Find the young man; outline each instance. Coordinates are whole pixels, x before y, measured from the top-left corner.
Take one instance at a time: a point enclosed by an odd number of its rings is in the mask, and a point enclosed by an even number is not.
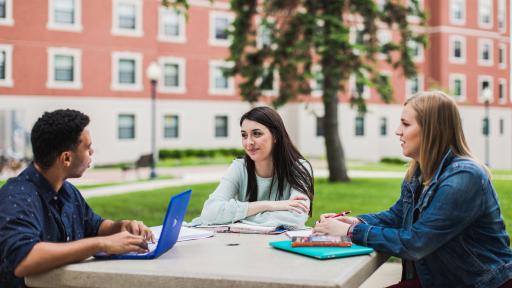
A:
[[[18,176],[9,180],[0,190],[0,287],[25,287],[23,277],[43,272],[70,263],[80,261],[100,252],[112,254],[131,252],[146,252],[146,241],[153,241],[153,233],[140,221],[114,221],[103,219],[92,211],[75,186],[65,180],[69,178],[79,178],[90,165],[93,152],[90,134],[86,127],[89,123],[89,117],[81,112],[67,109],[44,114],[35,124],[31,133],[34,161]]]

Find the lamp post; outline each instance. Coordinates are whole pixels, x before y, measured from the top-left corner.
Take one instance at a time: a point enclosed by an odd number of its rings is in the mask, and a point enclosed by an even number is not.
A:
[[[161,73],[160,66],[155,62],[151,62],[146,71],[146,77],[150,80],[151,86],[151,151],[152,159],[151,164],[150,179],[153,179],[157,177],[155,166],[157,157],[156,152],[156,92],[156,86]]]
[[[484,101],[485,113],[484,119],[485,127],[485,164],[486,166],[490,166],[490,153],[489,149],[490,149],[489,143],[490,131],[489,107],[490,101],[491,101],[493,96],[492,93],[491,89],[488,87],[482,91],[482,97]]]

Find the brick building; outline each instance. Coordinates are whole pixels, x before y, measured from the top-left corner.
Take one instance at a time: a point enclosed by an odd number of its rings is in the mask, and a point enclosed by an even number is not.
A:
[[[227,1],[190,0],[189,17],[161,7],[159,0],[42,0],[30,1],[0,0],[0,151],[22,155],[28,149],[26,145],[28,131],[42,112],[59,108],[79,109],[91,116],[91,130],[98,164],[133,160],[150,150],[151,101],[150,84],[144,72],[152,61],[158,62],[163,70],[157,88],[156,135],[158,148],[173,148],[236,147],[240,145],[238,119],[250,106],[239,98],[236,79],[226,78],[222,73],[230,41],[225,31],[233,18]],[[494,167],[512,169],[512,99],[510,95],[510,2],[503,0],[425,0],[421,3],[429,14],[428,49],[414,47],[419,73],[417,78],[405,80],[400,71],[394,71],[383,62],[378,67],[393,83],[395,104],[384,105],[374,90],[367,87],[359,87],[369,102],[369,112],[363,118],[348,107],[346,95],[340,95],[340,109],[341,137],[349,159],[377,160],[386,156],[399,156],[401,151],[394,132],[398,122],[403,100],[416,91],[435,88],[450,91],[460,104],[466,134],[473,152],[481,159],[485,158],[484,88],[491,90],[489,130],[490,150],[489,163]],[[319,88],[314,83],[310,103],[289,103],[280,110],[290,133],[300,150],[306,155],[324,155],[325,149],[317,117],[323,114]],[[379,41],[389,41],[397,34],[384,28],[379,33]],[[265,94],[273,98],[277,93],[275,83]],[[352,37],[356,42],[358,26],[355,22]],[[412,24],[418,19],[410,18]]]

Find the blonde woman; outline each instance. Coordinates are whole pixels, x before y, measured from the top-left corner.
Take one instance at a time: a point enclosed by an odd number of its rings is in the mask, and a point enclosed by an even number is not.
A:
[[[401,189],[401,196],[389,210],[374,214],[367,214],[356,217],[340,217],[334,218],[332,213],[321,215],[320,223],[315,226],[315,232],[338,235],[348,235],[354,243],[361,244],[403,259],[402,282],[389,287],[512,287],[512,252],[509,247],[510,239],[506,232],[496,192],[491,183],[489,170],[472,156],[465,139],[458,109],[452,98],[441,92],[421,92],[405,102],[399,126],[395,134],[400,137],[403,154],[412,159]]]

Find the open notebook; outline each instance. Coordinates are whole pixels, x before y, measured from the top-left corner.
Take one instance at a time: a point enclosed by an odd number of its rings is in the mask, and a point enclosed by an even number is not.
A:
[[[285,229],[281,229],[281,227],[272,227],[252,225],[243,223],[232,223],[234,224],[214,225],[204,225],[196,226],[193,228],[206,229],[214,232],[221,233],[229,233],[229,232],[233,233],[256,234],[280,234],[286,231]]]
[[[206,238],[211,237],[213,236],[213,232],[208,230],[191,228],[182,226],[180,230],[177,242]],[[158,226],[150,227],[157,241],[160,237],[161,231],[163,226],[162,225]]]

